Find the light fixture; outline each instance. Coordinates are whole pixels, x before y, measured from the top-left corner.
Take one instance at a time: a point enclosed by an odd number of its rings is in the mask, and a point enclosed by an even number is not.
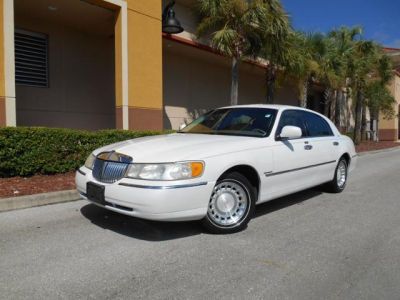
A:
[[[48,10],[52,11],[56,11],[59,9],[55,6],[50,6],[52,5],[48,6]]]
[[[162,30],[164,33],[171,34],[177,34],[183,32],[183,28],[180,23],[176,18],[175,16],[175,12],[173,9],[174,4],[175,6],[175,1],[172,1],[164,8],[162,18]]]

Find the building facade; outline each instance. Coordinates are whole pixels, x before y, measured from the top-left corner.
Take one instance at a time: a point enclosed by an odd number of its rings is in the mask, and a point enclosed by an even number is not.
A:
[[[132,0],[36,0],[0,0],[0,49],[0,126],[39,126],[66,127],[90,129],[112,128],[135,129],[159,129],[163,128],[162,72],[161,4],[159,0],[136,1]]]
[[[212,108],[229,105],[230,79],[230,60],[214,51],[203,41],[195,40],[196,19],[194,12],[195,0],[177,0],[174,9],[185,31],[177,35],[167,35],[161,33],[162,9],[169,1],[159,0],[0,0],[0,126],[39,126],[96,129],[114,128],[139,130],[144,129],[177,129],[180,124],[189,122],[200,114]],[[264,103],[266,94],[266,65],[261,63],[245,62],[240,65],[239,84],[239,104]],[[288,81],[277,90],[276,103],[298,105],[298,92],[296,87]],[[316,87],[310,94],[309,107],[321,111],[322,88]]]
[[[392,48],[385,48],[385,52],[391,57],[395,68],[394,73],[394,77],[388,88],[391,92],[395,99],[395,103],[393,105],[393,109],[395,113],[395,117],[392,119],[385,119],[382,115],[379,122],[379,139],[383,141],[396,141],[400,140],[400,77],[400,49]]]

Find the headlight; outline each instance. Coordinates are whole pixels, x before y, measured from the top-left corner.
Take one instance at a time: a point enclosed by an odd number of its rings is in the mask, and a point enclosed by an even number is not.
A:
[[[96,156],[92,154],[90,154],[86,160],[84,166],[85,164],[85,167],[92,170],[93,168],[94,162],[96,158]]]
[[[127,173],[127,177],[131,178],[149,180],[178,180],[195,178],[201,176],[204,170],[204,162],[178,162],[176,163],[152,164],[132,164],[129,168]]]

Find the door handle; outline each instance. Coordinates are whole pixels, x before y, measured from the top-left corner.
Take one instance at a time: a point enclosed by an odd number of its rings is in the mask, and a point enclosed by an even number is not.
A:
[[[305,145],[304,148],[306,150],[310,150],[314,147],[311,145]]]
[[[339,142],[335,141],[333,143],[334,146],[338,146],[339,144]]]

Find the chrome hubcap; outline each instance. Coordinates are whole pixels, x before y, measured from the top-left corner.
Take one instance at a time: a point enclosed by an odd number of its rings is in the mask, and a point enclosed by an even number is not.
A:
[[[218,225],[225,226],[231,226],[236,224],[240,222],[244,217],[247,211],[249,203],[249,199],[248,194],[244,187],[240,184],[233,181],[223,181],[215,186],[209,202],[208,215],[211,220]]]
[[[347,172],[346,169],[347,169],[346,164],[344,161],[341,161],[337,169],[336,180],[337,178],[337,185],[341,188],[345,185],[346,181]]]

